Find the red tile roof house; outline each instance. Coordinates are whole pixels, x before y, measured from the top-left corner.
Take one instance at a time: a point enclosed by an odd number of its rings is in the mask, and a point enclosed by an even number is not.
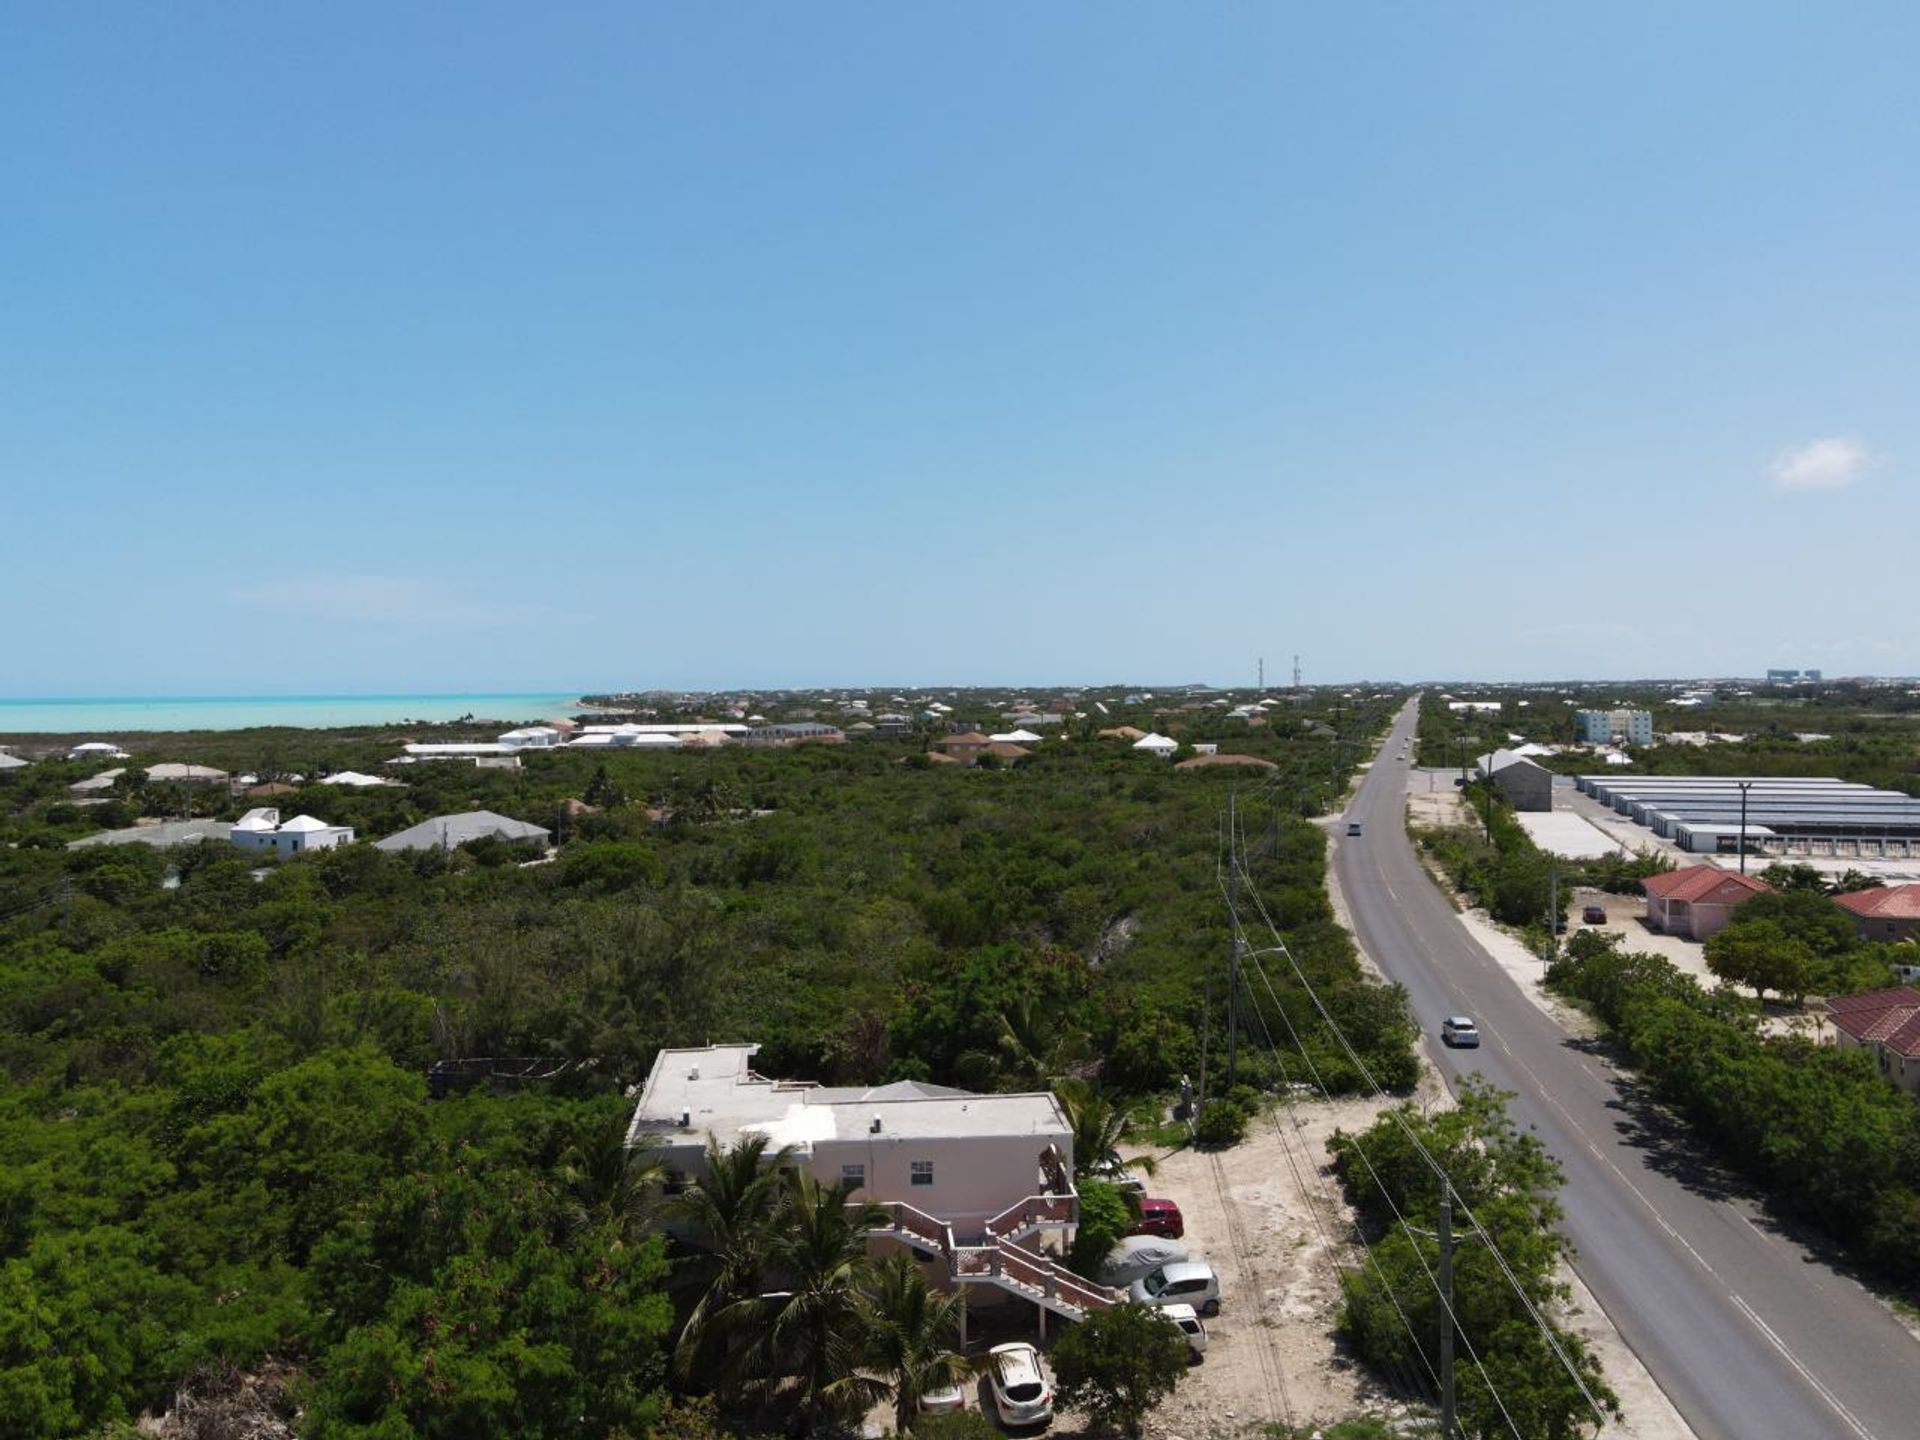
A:
[[[1844,1049],[1865,1049],[1875,1053],[1881,1073],[1910,1092],[1920,1093],[1920,991],[1905,986],[1828,999],[1826,1003],[1827,1019],[1834,1029],[1837,1047]]]
[[[1861,939],[1894,942],[1920,937],[1920,884],[1905,884],[1892,887],[1880,887],[1833,896],[1835,903],[1848,913]]]
[[[1765,882],[1703,863],[1647,877],[1642,882],[1647,902],[1645,921],[1651,930],[1703,941],[1725,926],[1737,905],[1772,889]]]

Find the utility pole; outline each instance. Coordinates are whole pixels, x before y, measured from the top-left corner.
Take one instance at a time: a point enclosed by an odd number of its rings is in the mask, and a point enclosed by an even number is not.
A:
[[[1240,965],[1244,944],[1237,912],[1240,874],[1237,823],[1237,794],[1230,792],[1228,825],[1229,891],[1229,911],[1231,930],[1231,946],[1228,981],[1227,1012],[1227,1085],[1229,1091],[1237,1080],[1237,1020]]]
[[[1300,657],[1297,653],[1293,655],[1292,678],[1292,687],[1297,691],[1301,685]]]
[[[1738,786],[1741,793],[1740,830],[1739,841],[1739,874],[1746,875],[1748,794],[1753,781],[1739,781]]]
[[[1439,1349],[1439,1372],[1442,1440],[1457,1440],[1454,1352],[1452,1198],[1450,1180],[1443,1174],[1440,1180],[1441,1189],[1438,1214],[1438,1284],[1441,1302]]]
[[[1548,916],[1547,958],[1550,962],[1557,953],[1560,914],[1557,890],[1557,855],[1550,853],[1549,860],[1550,894]]]
[[[1258,676],[1257,687],[1260,694],[1264,695],[1265,688],[1264,677],[1264,656],[1258,657],[1257,668],[1257,674]]]

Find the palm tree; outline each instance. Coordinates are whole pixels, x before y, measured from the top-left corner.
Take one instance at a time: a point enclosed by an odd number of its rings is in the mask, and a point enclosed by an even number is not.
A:
[[[973,1372],[973,1363],[955,1347],[963,1298],[958,1292],[944,1295],[929,1288],[917,1264],[908,1254],[897,1253],[875,1268],[868,1279],[866,1364],[887,1379],[895,1401],[897,1433],[907,1433],[924,1395],[950,1385],[962,1385]]]
[[[1118,1151],[1132,1126],[1128,1115],[1083,1081],[1064,1080],[1056,1083],[1055,1090],[1071,1130],[1075,1168],[1083,1174],[1110,1161],[1134,1168],[1151,1176],[1158,1166],[1150,1155],[1119,1156]]]
[[[770,1390],[790,1379],[802,1430],[810,1434],[824,1423],[853,1413],[888,1393],[886,1382],[860,1372],[867,1315],[864,1284],[868,1270],[866,1234],[885,1220],[877,1204],[851,1201],[854,1183],[823,1184],[800,1168],[785,1170],[779,1218],[766,1252],[768,1277],[781,1288],[738,1300],[719,1317],[717,1327],[740,1341],[734,1355],[745,1378]]]
[[[998,1053],[1007,1075],[1021,1085],[1050,1086],[1091,1067],[1096,1059],[1090,1035],[1061,1019],[1059,1007],[1025,996],[1004,1010],[999,1018]]]
[[[628,1144],[626,1115],[616,1112],[575,1140],[560,1159],[559,1177],[568,1194],[564,1223],[575,1232],[606,1226],[617,1244],[631,1243],[635,1237],[649,1228],[666,1172],[663,1163],[652,1153],[647,1139]]]
[[[762,1135],[743,1136],[728,1148],[709,1136],[703,1175],[663,1207],[693,1252],[685,1266],[703,1291],[688,1319],[675,1352],[675,1366],[684,1377],[701,1368],[712,1340],[727,1338],[715,1318],[750,1292],[763,1270],[781,1195],[778,1165],[787,1157],[784,1149],[767,1161],[768,1138]]]

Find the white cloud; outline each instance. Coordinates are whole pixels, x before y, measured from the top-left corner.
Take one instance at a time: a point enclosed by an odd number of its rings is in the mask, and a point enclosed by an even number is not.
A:
[[[1865,472],[1875,458],[1859,441],[1845,437],[1828,437],[1814,440],[1803,446],[1783,451],[1774,462],[1772,473],[1776,489],[1789,491],[1832,490],[1848,487]]]
[[[551,608],[540,604],[503,601],[475,592],[468,586],[404,576],[314,573],[236,589],[227,598],[236,603],[316,619],[346,623],[448,627],[490,626],[551,617]]]

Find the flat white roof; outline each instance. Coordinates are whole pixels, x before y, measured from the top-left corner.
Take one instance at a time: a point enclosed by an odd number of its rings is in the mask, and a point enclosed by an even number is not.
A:
[[[702,1140],[709,1133],[725,1145],[741,1135],[766,1134],[774,1147],[790,1144],[804,1148],[820,1141],[866,1139],[873,1121],[879,1118],[882,1136],[896,1138],[950,1138],[1022,1135],[1058,1137],[1072,1133],[1058,1102],[1051,1093],[977,1094],[912,1082],[876,1087],[826,1087],[799,1081],[772,1080],[754,1073],[749,1062],[758,1045],[738,1044],[659,1052],[629,1128],[629,1144],[651,1134],[664,1142]],[[680,1129],[680,1115],[688,1115],[690,1129]]]

